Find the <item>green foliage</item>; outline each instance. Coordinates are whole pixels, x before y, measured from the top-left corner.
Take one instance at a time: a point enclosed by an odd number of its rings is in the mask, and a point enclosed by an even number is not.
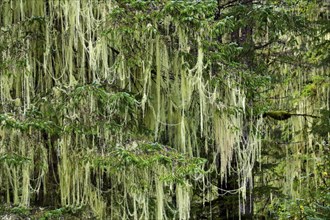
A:
[[[164,12],[162,12],[166,15],[170,15],[176,20],[183,23],[187,23],[189,26],[197,28],[202,27],[200,26],[204,24],[207,25],[207,23],[204,23],[208,20],[211,21],[214,17],[214,11],[216,6],[216,2],[214,1],[167,1],[164,7]]]
[[[45,211],[39,219],[42,220],[47,220],[63,218],[63,217],[68,216],[69,218],[73,218],[73,216],[82,211],[82,207],[72,207],[68,206],[66,207],[62,207],[57,209],[51,210],[49,210]]]
[[[15,153],[11,154],[6,153],[2,153],[1,155],[0,153],[0,165],[5,163],[5,164],[17,166],[18,165],[23,165],[27,163],[30,163],[31,159],[26,157],[24,157]]]
[[[317,193],[317,197],[318,199],[313,203],[308,206],[305,207],[306,216],[308,220],[325,220],[330,218],[330,196],[329,191],[330,189],[328,188],[329,189],[318,190]]]
[[[99,169],[99,168],[107,170],[114,174],[125,171],[124,170],[133,168],[139,170],[154,170],[155,173],[158,168],[164,166],[173,172],[159,177],[162,180],[166,182],[177,183],[183,183],[189,176],[206,174],[203,168],[206,160],[202,158],[191,158],[180,153],[173,148],[156,143],[137,143],[133,142],[124,147],[122,147],[109,151],[107,155],[101,156],[96,156],[94,152],[86,155],[82,158],[81,163],[90,163],[94,169]]]
[[[24,216],[26,217],[27,215],[28,217],[31,211],[31,209],[30,208],[17,206],[18,207],[14,207],[10,209],[10,212],[14,214],[16,214],[23,217]]]
[[[22,218],[26,218],[31,215],[31,213],[32,209],[27,207],[19,206],[10,207],[0,206],[0,216],[7,216],[14,215],[13,219],[14,218],[19,219],[19,217]]]
[[[26,131],[30,129],[42,130],[47,132],[51,134],[59,132],[59,127],[53,121],[49,121],[41,119],[37,119],[33,118],[25,120],[19,120],[15,119],[12,115],[8,114],[0,114],[0,121],[4,127],[16,129],[24,131]]]
[[[321,118],[313,123],[312,132],[317,135],[326,140],[323,141],[329,142],[328,141],[328,135],[330,132],[330,111],[325,109],[322,109],[321,112]]]

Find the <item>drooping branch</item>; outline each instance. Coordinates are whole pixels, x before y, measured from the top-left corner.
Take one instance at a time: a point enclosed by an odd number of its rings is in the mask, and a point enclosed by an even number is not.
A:
[[[293,116],[302,116],[306,117],[319,118],[319,116],[318,116],[307,114],[290,113],[286,111],[268,111],[270,112],[265,112],[263,115],[263,117],[268,117],[272,118],[276,120],[286,120],[292,117]]]

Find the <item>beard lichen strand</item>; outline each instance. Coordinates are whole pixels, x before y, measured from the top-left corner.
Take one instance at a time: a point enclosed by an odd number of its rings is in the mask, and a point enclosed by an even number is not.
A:
[[[12,201],[14,205],[18,205],[19,203],[19,193],[18,195],[19,189],[19,182],[18,178],[19,178],[17,171],[17,170],[19,167],[14,164],[8,163],[7,168],[8,175],[10,186],[9,191],[11,187],[13,199],[13,201]],[[15,129],[12,129],[9,133],[10,139],[9,137],[10,142],[8,144],[8,152],[15,152],[15,154],[18,150],[16,147],[18,146],[16,142],[17,142],[17,132],[19,132]]]
[[[155,140],[158,140],[158,132],[160,119],[161,109],[161,73],[162,75],[161,50],[163,48],[159,48],[161,47],[160,36],[158,35],[156,35],[155,42],[156,52],[155,56],[156,62],[156,97],[157,101],[156,106],[156,116],[155,129],[154,127],[155,133]]]
[[[199,100],[200,110],[199,108],[200,114],[200,122],[201,136],[203,133],[204,120],[205,109],[205,105],[206,99],[205,101],[204,86],[205,86],[203,80],[203,65],[204,65],[203,61],[203,57],[204,57],[202,44],[201,39],[201,38],[198,34],[197,39],[198,47],[198,51],[196,67],[196,82],[199,94]],[[203,30],[204,29],[201,29],[201,35]]]
[[[151,39],[153,38],[153,34],[151,31],[150,33],[146,33],[143,41],[142,41],[146,46],[146,53],[147,53],[144,60],[142,60],[142,64],[143,90],[143,94],[141,102],[142,111],[143,117],[145,114],[145,105],[148,101],[148,99],[151,89],[151,85],[152,81],[151,76],[151,72],[153,61],[154,47],[155,47]]]
[[[231,174],[231,162],[233,153],[234,145],[237,139],[235,134],[232,130],[235,125],[231,124],[232,117],[229,117],[225,115],[223,115],[220,120],[220,122],[218,126],[220,126],[220,131],[216,139],[218,143],[219,150],[221,160],[220,171],[221,177],[220,175],[221,180],[226,182],[227,180],[227,176]]]
[[[10,175],[11,177],[9,167],[7,163],[3,163],[2,166],[1,173],[2,175],[0,177],[0,182],[6,191],[5,193],[6,197],[6,203],[9,204],[10,204],[10,189],[11,191],[10,180],[11,182]]]
[[[19,197],[19,187],[20,189],[19,179],[18,179],[19,177],[18,170],[17,166],[12,165],[11,169],[10,167],[12,180],[13,187],[12,185],[13,195],[13,203],[14,205],[18,205],[20,204]]]
[[[7,72],[2,72],[1,76],[0,74],[1,89],[0,87],[1,95],[1,102],[2,106],[6,106],[7,103],[12,100],[12,98],[10,94],[10,92],[12,85],[12,76]]]
[[[189,75],[189,70],[185,69],[186,68],[181,67],[181,88],[177,88],[179,92],[181,89],[181,105],[179,109],[181,110],[180,129],[180,135],[179,137],[180,143],[178,143],[180,147],[182,153],[187,153],[187,151],[192,151],[187,149],[186,142],[190,137],[188,132],[189,128],[189,124],[187,122],[187,117],[191,117],[190,114],[194,114],[193,113],[189,113],[192,102],[192,95],[194,91],[194,78],[190,73]],[[197,109],[192,109],[193,112],[197,111],[195,110]],[[184,61],[183,60],[181,65],[183,65]],[[188,115],[189,116],[186,116],[186,111]]]
[[[69,204],[69,198],[71,194],[70,193],[70,184],[68,172],[69,167],[68,166],[68,158],[67,147],[69,143],[70,145],[69,137],[63,136],[59,143],[60,153],[59,176],[59,182],[61,197],[61,202],[62,206],[70,205]]]
[[[254,135],[253,131],[252,124],[250,124],[249,132],[248,137],[250,137],[246,140],[243,140],[242,146],[239,149],[237,156],[237,162],[239,182],[240,194],[242,198],[241,201],[241,207],[245,207],[245,204],[247,197],[249,191],[251,197],[251,195],[253,186],[253,179],[252,170],[257,157],[258,157],[257,154],[259,151],[258,143],[257,138],[258,128],[255,128],[256,132]]]
[[[161,176],[164,175],[164,169],[162,165],[158,164],[157,171],[157,173],[155,177],[155,182],[156,200],[156,218],[157,220],[161,220],[165,217],[164,202],[164,194],[163,187],[164,187],[163,183],[160,179]]]
[[[240,129],[239,117],[232,114],[232,113],[223,111],[220,116],[218,113],[214,113],[213,122],[215,128],[214,131],[215,142],[217,147],[216,149],[218,154],[220,154],[220,174],[221,182],[226,182],[228,174],[230,175],[231,162],[235,143],[237,144],[239,139],[237,129]],[[227,108],[236,108],[236,97],[235,93],[236,89],[235,87],[231,87],[232,83],[228,80],[228,88],[225,92],[224,100],[226,101]]]
[[[26,207],[28,207],[30,203],[30,172],[31,162],[30,162],[23,164],[21,168],[22,176],[22,188],[21,199],[20,204],[21,204]],[[33,158],[33,155],[29,154],[29,148],[30,146],[27,147],[26,138],[26,136],[24,136],[19,140],[19,144],[22,156],[28,158]]]
[[[187,152],[186,145],[186,138],[187,140],[186,131],[186,120],[185,111],[188,111],[189,107],[191,103],[191,96],[193,92],[194,89],[192,83],[192,77],[190,73],[189,74],[189,70],[183,67],[185,63],[183,56],[179,57],[180,61],[181,60],[179,68],[179,73],[181,81],[181,88],[176,88],[176,91],[180,91],[181,93],[181,105],[179,109],[181,110],[179,132],[180,135],[178,136],[179,142],[178,140],[177,146],[180,146],[180,150],[183,154]],[[189,50],[187,36],[184,29],[178,24],[176,24],[176,32],[178,35],[179,42],[179,46],[178,50],[181,51],[180,50],[184,52],[189,52]]]
[[[177,184],[176,187],[176,191],[177,207],[179,214],[179,219],[185,220],[190,218],[190,200],[191,202],[190,193],[190,187],[191,187],[188,181],[184,181],[184,183],[182,184]]]

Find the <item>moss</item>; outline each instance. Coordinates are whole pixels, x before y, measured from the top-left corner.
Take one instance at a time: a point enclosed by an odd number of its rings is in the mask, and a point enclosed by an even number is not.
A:
[[[270,111],[265,113],[264,112],[263,117],[268,117],[272,118],[276,120],[286,120],[288,119],[293,115],[288,112],[284,111]]]

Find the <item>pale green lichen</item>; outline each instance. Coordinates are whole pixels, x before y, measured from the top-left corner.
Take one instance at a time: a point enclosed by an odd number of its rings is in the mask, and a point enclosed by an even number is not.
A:
[[[1,152],[17,152],[34,162],[27,165],[10,166],[6,163],[0,171],[0,186],[6,191],[7,203],[12,202],[27,206],[31,205],[31,194],[42,192],[48,194],[47,178],[52,175],[50,166],[53,162],[50,156],[52,148],[58,163],[58,180],[61,205],[89,205],[99,218],[128,219],[165,219],[167,212],[170,208],[169,194],[177,198],[177,207],[172,207],[178,214],[178,219],[189,219],[192,188],[189,178],[181,182],[166,183],[159,179],[164,176],[171,176],[174,170],[173,165],[149,167],[142,169],[130,165],[118,171],[106,161],[114,156],[108,152],[113,149],[121,147],[128,151],[136,148],[131,141],[133,134],[126,136],[124,128],[114,129],[110,126],[119,114],[124,126],[137,119],[130,117],[129,106],[120,112],[117,107],[121,104],[105,102],[101,107],[102,98],[107,99],[114,91],[107,89],[104,95],[98,95],[79,85],[103,83],[110,87],[140,95],[141,99],[136,102],[133,108],[141,108],[139,122],[154,133],[146,142],[159,142],[164,134],[168,137],[169,144],[177,151],[190,157],[199,157],[203,151],[214,157],[209,166],[211,171],[216,170],[222,182],[226,181],[231,172],[238,174],[239,186],[235,191],[241,194],[242,207],[252,183],[252,170],[254,163],[260,155],[260,118],[256,124],[243,124],[244,117],[250,109],[246,106],[245,89],[237,83],[245,80],[238,75],[234,77],[224,77],[225,86],[213,85],[205,77],[205,69],[208,64],[204,54],[203,43],[211,31],[205,27],[193,33],[168,16],[164,22],[166,34],[170,32],[169,26],[173,24],[174,32],[165,37],[154,31],[157,23],[137,23],[132,26],[132,33],[123,33],[109,15],[115,7],[115,2],[107,1],[96,4],[92,1],[49,1],[49,14],[45,15],[44,1],[36,0],[33,5],[26,1],[12,1],[1,6],[2,26],[15,26],[12,22],[16,23],[33,16],[41,16],[45,20],[41,27],[45,42],[40,47],[40,41],[28,38],[25,45],[24,68],[13,67],[9,70],[1,70],[0,79],[0,97],[2,106],[13,100],[25,114],[17,116],[18,121],[23,120],[27,113],[37,105],[33,98],[47,94],[53,95],[44,98],[44,102],[49,104],[40,109],[42,114],[50,120],[58,120],[57,124],[63,129],[61,133],[54,135],[51,144],[44,140],[44,131],[30,128],[26,135],[14,128],[0,127],[1,137],[6,136],[6,141],[0,138]],[[204,175],[197,180],[202,182],[205,202],[213,196],[214,192],[206,192],[212,188],[210,176]],[[299,175],[299,158],[295,159],[287,169],[287,178],[289,182]],[[292,82],[281,88],[276,88],[283,96],[290,95],[293,89],[303,88],[302,82]],[[314,105],[310,101],[304,100],[295,106],[302,112],[308,112],[308,106]],[[292,126],[293,133],[304,126],[303,118],[296,118]],[[198,49],[193,63],[183,54],[192,52],[192,46]],[[98,124],[91,117],[96,111],[105,123]],[[83,132],[85,128],[71,128],[76,123],[86,125],[91,133]],[[83,155],[95,155],[94,161],[80,161]],[[106,184],[101,180],[106,177],[111,184],[106,190],[101,187]],[[29,185],[36,178],[37,182],[33,187],[35,192],[30,190]],[[4,53],[4,59],[10,60],[14,54]],[[290,74],[290,68],[284,65],[283,74]],[[285,101],[279,100],[279,108],[285,109]],[[13,27],[13,37],[19,34],[19,30]],[[248,140],[241,136],[247,128]],[[232,166],[234,153],[237,158],[236,165]],[[329,88],[328,89],[324,98],[329,102]],[[202,135],[205,140],[203,144],[197,141]],[[302,136],[296,136],[294,141],[304,140]],[[136,46],[136,55],[129,47]],[[51,107],[62,107],[51,112]],[[226,74],[221,68],[217,74]],[[298,78],[304,78],[297,69]],[[74,97],[78,89],[82,93]],[[118,50],[118,55],[109,47]],[[40,31],[35,27],[31,27],[33,31]],[[221,163],[217,166],[219,154]],[[176,185],[175,192],[170,190]],[[10,93],[15,90],[15,97]],[[5,36],[0,36],[2,42]]]

